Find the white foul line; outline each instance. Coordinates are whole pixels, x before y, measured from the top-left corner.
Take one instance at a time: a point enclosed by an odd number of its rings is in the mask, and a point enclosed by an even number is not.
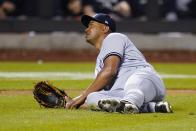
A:
[[[195,79],[196,77],[196,75],[184,74],[161,74],[159,75],[163,78],[170,78],[183,79],[187,79],[190,78],[188,79],[192,78]]]
[[[92,79],[94,78],[94,74],[92,73],[73,72],[0,72],[0,79],[46,79],[63,80],[79,80]],[[191,78],[196,79],[196,75],[180,74],[160,74],[161,77],[164,78],[184,79],[188,79]]]
[[[0,78],[13,79],[45,79],[43,78],[48,79],[52,79],[59,80],[57,79],[70,80],[78,80],[89,79],[93,79],[93,73],[89,73],[73,72],[0,72]]]

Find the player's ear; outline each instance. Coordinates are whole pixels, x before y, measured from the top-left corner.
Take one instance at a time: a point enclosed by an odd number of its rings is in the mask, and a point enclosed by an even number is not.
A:
[[[103,32],[104,31],[106,33],[110,31],[110,30],[109,26],[104,26]]]

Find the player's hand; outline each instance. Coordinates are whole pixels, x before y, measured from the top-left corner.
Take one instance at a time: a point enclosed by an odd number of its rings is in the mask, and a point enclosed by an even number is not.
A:
[[[84,95],[80,95],[80,96],[74,98],[67,103],[66,104],[66,108],[69,109],[79,108],[85,101],[86,97]]]

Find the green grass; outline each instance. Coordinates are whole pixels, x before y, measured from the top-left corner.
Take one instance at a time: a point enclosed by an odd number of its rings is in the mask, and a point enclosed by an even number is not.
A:
[[[0,90],[11,90],[16,89],[25,90],[32,89],[34,85],[38,80],[1,80],[0,78]],[[57,87],[61,88],[62,89],[84,89],[93,81],[91,80],[51,80],[50,82]],[[196,89],[196,79],[164,79],[164,82],[167,89]]]
[[[0,71],[12,72],[17,71],[52,71],[60,71],[79,72],[94,72],[95,63],[91,62],[76,62],[72,63],[68,62],[44,62],[43,64],[39,64],[35,62],[1,62],[0,65]],[[157,71],[161,73],[176,74],[196,74],[196,69],[195,71],[196,63],[157,63],[153,63],[153,65]]]
[[[163,114],[159,113],[151,114],[123,115],[125,114],[98,112],[82,110],[76,110],[54,109],[48,109],[40,108],[34,100],[32,95],[8,96],[4,96],[0,96],[0,111],[1,115],[0,120],[0,130],[4,131],[9,130],[25,131],[28,130],[69,130],[73,131],[77,130],[84,131],[88,130],[113,131],[126,130],[128,131],[133,130],[137,130],[164,131],[166,130],[171,131],[175,130],[186,131],[191,131],[196,129],[196,124],[195,126],[196,118],[196,113],[195,109],[196,105],[196,95],[178,95],[170,96],[167,98],[173,106],[175,113],[171,114]]]
[[[0,90],[11,90],[15,89],[24,90],[33,89],[34,84],[38,81],[40,80],[24,80],[26,79],[18,80],[11,80],[13,79],[5,80],[1,80],[0,78]],[[51,83],[57,87],[63,89],[84,89],[93,81],[91,80],[50,80],[50,84]]]
[[[183,131],[192,131],[196,130],[196,109],[195,111],[196,103],[196,94],[168,94],[167,99],[173,107],[174,113],[172,114],[163,114],[159,113],[149,114],[125,115],[116,113],[95,112],[86,110],[76,110],[54,109],[50,109],[40,108],[33,98],[33,94],[4,94],[0,92],[0,131],[8,131],[45,130],[49,131],[50,130],[59,131],[63,130],[70,131],[90,131],[94,130],[105,131],[131,131],[129,130],[138,131],[172,131],[176,130]],[[94,72],[94,63],[48,63],[38,64],[34,62],[0,62],[0,72],[48,72]],[[196,69],[195,71],[196,64],[181,64],[169,63],[165,64],[161,63],[154,63],[153,65],[158,72],[166,74],[187,74],[196,75]],[[38,80],[22,79],[0,79],[0,90],[11,90],[32,89],[34,84]],[[74,89],[78,90],[86,88],[93,80],[50,80],[55,85],[63,89],[68,89],[71,96],[76,96],[80,92],[74,92]],[[170,79],[166,78],[164,81],[167,88],[184,89],[196,89],[196,79]]]
[[[165,79],[163,80],[167,89],[172,89],[170,88],[175,89],[196,89],[196,79],[192,79],[188,78],[190,79]]]
[[[196,65],[196,63],[163,63],[165,64],[161,63],[155,63],[153,64],[155,68],[159,73],[170,74],[191,74],[196,75],[196,69],[195,71]]]
[[[39,64],[35,62],[1,62],[0,65],[0,71],[13,72],[22,72],[29,71],[33,72],[40,71],[51,71],[51,72],[55,71],[59,71],[76,72],[92,72],[94,69],[95,65],[93,63],[85,62],[78,62],[72,63],[66,62],[68,63],[54,62],[48,62],[41,64]]]
[[[94,67],[95,67],[94,63],[90,62],[83,63],[79,62],[75,63],[58,63],[53,62],[53,63],[49,62],[41,64],[39,64],[35,62],[1,62],[0,65],[0,72],[40,72],[38,71],[44,72],[48,72],[46,71],[53,72],[85,72],[83,73],[90,72],[94,72]],[[185,63],[183,64],[168,63],[164,64],[160,63],[153,63],[153,64],[155,68],[159,73],[170,74],[185,74],[196,75],[196,71],[195,66],[196,68],[196,63],[194,64]],[[1,79],[0,77],[0,90],[21,89],[32,89],[34,83],[39,80],[34,80],[26,79],[28,80],[22,79]],[[168,78],[163,80],[167,88],[184,89],[196,89],[196,83],[194,78],[190,79],[168,79]],[[51,80],[54,84],[62,88],[63,89],[71,89],[69,88],[78,89],[83,89],[87,87],[92,80]]]

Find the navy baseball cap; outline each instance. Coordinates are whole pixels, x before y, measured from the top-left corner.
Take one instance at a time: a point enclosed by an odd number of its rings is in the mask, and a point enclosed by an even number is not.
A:
[[[115,22],[109,15],[101,13],[99,13],[97,14],[92,17],[87,15],[83,15],[81,19],[82,24],[87,27],[88,27],[88,23],[89,24],[91,20],[104,24],[110,27],[111,31],[114,32],[116,31],[116,26]]]

